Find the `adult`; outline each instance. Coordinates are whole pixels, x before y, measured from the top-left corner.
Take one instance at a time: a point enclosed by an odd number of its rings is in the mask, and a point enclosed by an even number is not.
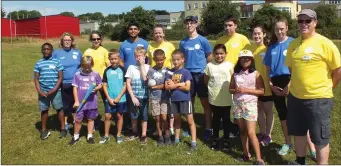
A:
[[[63,78],[61,90],[62,94],[62,98],[64,114],[65,118],[65,129],[68,130],[69,128],[68,121],[68,117],[71,113],[74,120],[75,113],[75,109],[73,107],[74,102],[72,82],[73,78],[75,74],[79,69],[80,67],[80,63],[82,55],[81,51],[76,47],[75,40],[72,34],[67,32],[64,32],[61,36],[60,40],[59,45],[60,48],[53,51],[52,56],[54,58],[59,60],[64,68],[63,73]]]
[[[172,68],[172,59],[171,55],[175,48],[173,44],[165,40],[165,31],[163,25],[159,24],[157,24],[153,29],[153,40],[148,47],[148,55],[149,63],[153,68],[156,64],[155,61],[153,59],[153,55],[154,51],[158,49],[162,49],[165,53],[166,59],[164,63],[164,67],[166,67],[170,69]]]
[[[263,146],[267,146],[271,141],[271,133],[273,128],[274,122],[274,117],[272,108],[273,106],[273,100],[271,91],[269,83],[267,71],[266,66],[262,63],[267,49],[266,33],[264,27],[259,25],[257,25],[252,28],[252,36],[255,43],[251,44],[250,50],[253,53],[254,57],[256,70],[259,72],[262,77],[264,83],[264,87],[265,91],[264,96],[258,96],[258,123],[260,131],[257,135],[259,141]]]
[[[206,67],[207,63],[211,61],[212,57],[211,53],[212,49],[209,42],[206,38],[202,36],[197,33],[198,18],[194,16],[187,16],[184,21],[185,27],[186,27],[187,37],[180,41],[179,47],[181,51],[185,54],[185,68],[190,71],[193,79],[191,85],[192,103],[194,106],[196,93],[200,99],[202,107],[204,108],[205,124],[205,128],[204,139],[207,140],[212,134],[211,123],[212,115],[208,100],[208,89],[204,82],[204,70]]]
[[[128,27],[127,25],[127,30],[129,37],[129,38],[122,42],[122,43],[119,50],[121,58],[121,65],[125,67],[126,71],[130,65],[136,65],[136,62],[134,54],[135,49],[139,46],[145,47],[143,48],[146,50],[148,50],[148,45],[149,45],[147,41],[143,39],[138,36],[140,32],[140,28],[139,24],[132,22],[134,23],[129,23]]]
[[[108,58],[108,54],[109,54],[108,50],[103,47],[102,45],[103,37],[100,33],[95,31],[96,32],[92,32],[89,36],[89,40],[93,43],[92,44],[91,48],[89,48],[84,52],[83,56],[88,56],[92,57],[94,61],[94,65],[92,69],[96,72],[103,78],[104,70],[111,65]],[[100,121],[101,121],[101,118],[100,113],[98,117],[95,121],[95,129],[98,130]],[[103,89],[100,89],[99,91],[101,95],[104,104],[106,99]]]
[[[285,155],[292,150],[291,138],[288,134],[287,127],[287,113],[286,96],[285,92],[288,88],[290,80],[290,73],[288,67],[284,63],[286,57],[287,51],[289,44],[293,39],[287,35],[288,29],[288,22],[285,18],[281,17],[277,17],[274,25],[273,31],[269,45],[265,56],[263,62],[264,65],[266,65],[268,77],[269,82],[271,91],[272,91],[274,103],[280,120],[281,126],[285,139],[285,143],[277,153],[281,155]]]
[[[333,96],[333,88],[336,88],[341,78],[341,67],[340,52],[333,42],[315,31],[317,23],[317,17],[316,12],[310,9],[303,9],[298,15],[298,24],[300,36],[290,43],[287,54],[286,62],[291,72],[291,81],[289,89],[290,93],[288,97],[288,129],[290,134],[294,136],[296,155],[296,163],[301,164],[305,164],[306,149],[307,141],[307,131],[309,130],[311,141],[315,144],[316,150],[317,164],[323,165],[328,164],[329,152],[330,149],[329,144],[331,134],[330,125],[330,115],[333,104],[332,100]]]

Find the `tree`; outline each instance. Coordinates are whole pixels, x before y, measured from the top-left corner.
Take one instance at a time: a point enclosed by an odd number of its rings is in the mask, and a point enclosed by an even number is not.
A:
[[[7,18],[10,18],[11,16],[11,19],[20,20],[20,19],[33,18],[40,17],[41,15],[41,13],[39,11],[35,10],[30,11],[26,10],[21,10],[17,11],[13,11],[9,13],[8,12]]]
[[[114,30],[114,26],[112,24],[108,23],[106,23],[102,22],[102,24],[101,22],[98,30],[102,35],[107,36],[111,36]]]
[[[150,11],[154,12],[155,15],[169,15],[170,13],[165,10],[156,10],[154,9]]]
[[[201,23],[200,30],[204,32],[205,35],[215,35],[223,31],[224,18],[225,19],[228,15],[233,16],[238,19],[240,18],[240,14],[238,10],[237,9],[237,5],[232,3],[229,1],[224,1],[222,0],[218,1],[214,0],[210,0],[208,3],[206,8],[202,11],[201,18]]]
[[[337,16],[337,10],[335,5],[320,5],[315,8],[315,11],[317,15],[318,23],[316,28],[319,29],[323,29],[331,27],[335,27],[335,26],[337,22],[338,17]]]
[[[90,17],[92,14],[91,13],[87,13],[85,14],[81,14],[77,16],[80,20],[84,21],[88,21],[91,20]]]
[[[31,10],[33,11],[29,11],[28,14],[29,15],[28,18],[33,18],[42,16],[40,12],[36,10]]]
[[[64,11],[66,12],[61,12],[60,15],[67,16],[75,17],[73,16],[75,16],[73,12]]]
[[[104,21],[104,15],[100,12],[94,12],[96,13],[92,13],[90,17],[91,20],[95,20],[100,22]]]
[[[1,16],[3,19],[6,15],[6,13],[2,7],[1,9]]]

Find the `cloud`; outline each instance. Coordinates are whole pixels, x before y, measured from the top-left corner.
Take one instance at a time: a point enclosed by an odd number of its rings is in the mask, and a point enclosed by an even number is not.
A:
[[[14,11],[23,10],[29,10],[27,11],[35,10],[39,11],[43,16],[46,15],[53,15],[60,14],[62,12],[67,11],[72,12],[76,15],[78,14],[76,10],[74,9],[67,9],[69,10],[64,9],[54,8],[46,7],[46,8],[39,6],[23,6],[17,5],[15,6],[3,6],[4,10],[6,13],[7,15],[10,12]]]

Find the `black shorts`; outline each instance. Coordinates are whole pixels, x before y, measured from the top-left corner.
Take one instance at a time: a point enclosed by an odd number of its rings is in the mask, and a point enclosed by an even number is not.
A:
[[[206,84],[204,82],[204,73],[195,73],[191,72],[192,78],[190,89],[191,96],[194,97],[195,97],[197,93],[197,96],[200,98],[207,98],[208,96],[208,88]]]
[[[311,140],[315,145],[325,145],[329,144],[331,134],[330,125],[330,115],[333,105],[332,99],[328,98],[308,99],[299,99],[290,94],[289,93],[288,100],[288,117],[287,122],[289,135],[298,136],[306,136],[308,129],[310,134]]]
[[[259,96],[258,99],[258,101],[262,102],[266,102],[273,101],[273,96]]]
[[[171,114],[181,114],[186,115],[191,114],[193,113],[192,102],[190,101],[172,101],[171,104]]]
[[[286,97],[284,96],[278,96],[274,93],[272,92],[273,99],[274,103],[276,109],[280,120],[282,121],[287,120],[287,110]],[[277,76],[271,77],[271,80],[274,86],[276,86],[282,88],[282,89],[286,87],[290,81],[291,76],[289,75],[279,75],[281,76]]]
[[[76,101],[74,101],[73,92],[73,88],[71,83],[63,83],[61,87],[62,87],[61,90],[62,94],[63,110],[65,114],[73,113],[77,110],[73,109],[74,102]]]

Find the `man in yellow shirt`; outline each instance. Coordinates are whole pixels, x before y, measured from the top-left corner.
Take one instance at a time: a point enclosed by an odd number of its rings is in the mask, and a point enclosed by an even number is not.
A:
[[[316,12],[310,9],[303,9],[298,15],[298,21],[300,37],[292,41],[288,48],[286,60],[286,64],[289,68],[291,75],[291,82],[289,88],[290,93],[288,97],[288,116],[287,121],[289,134],[295,136],[296,161],[291,162],[288,164],[305,164],[306,149],[307,141],[307,132],[308,130],[312,141],[316,145],[317,164],[328,164],[329,150],[329,140],[331,135],[330,124],[330,115],[333,105],[332,101],[333,95],[332,89],[338,85],[341,77],[341,71],[340,52],[332,41],[321,35],[315,32],[317,21]],[[288,92],[287,88],[283,91]]]
[[[217,39],[216,44],[223,44],[226,46],[227,52],[228,53],[225,59],[235,65],[236,64],[238,60],[238,56],[241,50],[242,50],[248,46],[250,45],[250,43],[248,39],[243,35],[236,32],[238,21],[237,19],[231,16],[229,16],[224,22],[224,29],[226,33],[227,34]]]

